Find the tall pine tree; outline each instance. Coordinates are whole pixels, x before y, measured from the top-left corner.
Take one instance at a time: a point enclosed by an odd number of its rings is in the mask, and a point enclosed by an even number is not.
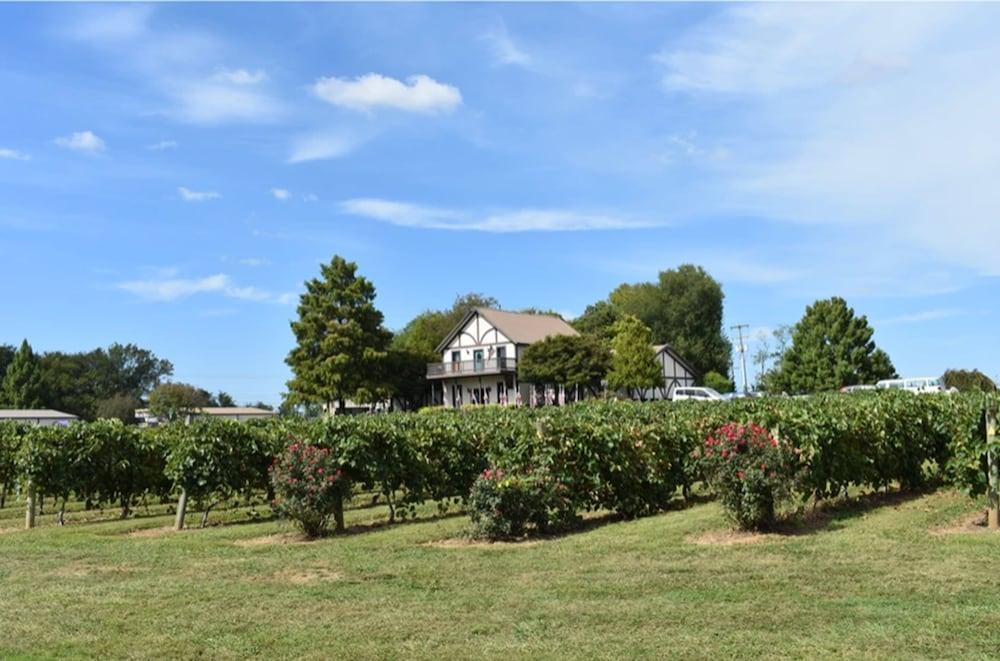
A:
[[[294,374],[288,384],[290,399],[297,403],[319,403],[331,408],[334,402],[342,412],[345,400],[354,397],[362,390],[371,392],[380,388],[383,363],[391,335],[383,326],[383,315],[374,305],[375,289],[371,282],[357,274],[357,265],[336,255],[329,264],[321,266],[321,277],[305,282],[306,292],[300,296],[298,319],[290,324],[297,343],[286,359]]]
[[[28,342],[24,340],[7,368],[0,391],[0,399],[5,407],[20,409],[35,409],[44,407],[44,390],[42,380],[42,374],[38,358]]]

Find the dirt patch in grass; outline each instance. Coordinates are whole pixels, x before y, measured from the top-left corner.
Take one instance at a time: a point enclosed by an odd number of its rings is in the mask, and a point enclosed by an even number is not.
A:
[[[958,534],[991,533],[998,533],[998,531],[992,531],[987,526],[987,515],[985,511],[981,511],[970,514],[967,514],[947,525],[940,527],[931,530],[931,534],[935,536]]]
[[[731,530],[714,530],[695,535],[686,536],[685,541],[697,545],[724,546],[747,545],[779,541],[785,536],[773,533],[755,532]]]
[[[234,542],[235,545],[246,548],[253,547],[277,545],[300,544],[307,544],[316,541],[307,537],[303,534],[299,532],[286,532],[246,539],[238,540]]]
[[[420,546],[435,548],[448,549],[461,549],[482,548],[491,549],[514,548],[529,548],[539,546],[543,540],[526,538],[515,540],[493,541],[478,540],[469,538],[451,538],[447,539],[439,540],[424,543]]]
[[[306,585],[327,582],[334,582],[343,580],[344,576],[341,572],[326,568],[318,567],[320,568],[302,568],[288,569],[277,572],[268,578],[269,582],[273,582],[296,585]]]

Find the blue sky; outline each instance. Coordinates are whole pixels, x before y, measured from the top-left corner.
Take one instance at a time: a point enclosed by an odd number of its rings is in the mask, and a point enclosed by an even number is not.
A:
[[[289,372],[282,361],[293,341],[288,325],[300,287],[335,252],[355,261],[378,288],[378,304],[393,329],[424,309],[446,307],[459,292],[485,291],[510,308],[541,306],[574,316],[620,283],[655,279],[657,271],[691,261],[705,266],[725,286],[727,323],[750,323],[751,335],[799,319],[806,303],[839,294],[874,323],[877,339],[904,375],[936,375],[948,367],[977,367],[996,377],[1000,370],[996,333],[1000,192],[1000,7],[985,5],[449,5],[170,5],[1,5],[0,20],[0,342],[29,338],[38,350],[84,350],[118,341],[138,343],[175,362],[175,378],[250,400],[277,402]]]

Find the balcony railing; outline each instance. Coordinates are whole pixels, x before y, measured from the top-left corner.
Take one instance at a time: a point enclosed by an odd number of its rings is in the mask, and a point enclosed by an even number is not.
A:
[[[431,363],[427,365],[427,379],[493,374],[516,371],[516,358],[490,358],[489,359],[466,361],[457,361],[438,363]]]

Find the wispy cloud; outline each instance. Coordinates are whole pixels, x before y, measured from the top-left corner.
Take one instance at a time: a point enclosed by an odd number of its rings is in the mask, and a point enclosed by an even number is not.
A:
[[[212,191],[195,191],[182,186],[177,189],[181,199],[187,202],[201,202],[220,198],[221,196],[218,192]]]
[[[658,226],[663,224],[608,214],[582,212],[558,209],[518,209],[480,213],[472,211],[430,207],[375,198],[348,199],[340,204],[341,212],[399,226],[432,229],[462,231],[477,231],[501,233],[538,231],[569,231],[637,229]]]
[[[153,6],[90,6],[71,14],[60,30],[64,36],[106,54],[133,74],[139,85],[148,87],[170,103],[161,114],[181,122],[200,124],[218,124],[228,122],[272,122],[284,114],[285,108],[264,86],[268,75],[262,70],[217,67],[212,74],[205,69],[214,62],[230,61],[240,56],[230,44],[201,28],[179,26],[175,24],[156,25],[156,11]]]
[[[13,160],[20,160],[25,161],[30,160],[30,156],[28,154],[13,149],[5,148],[0,148],[0,159]]]
[[[967,315],[966,311],[956,308],[938,308],[901,315],[880,320],[872,323],[879,325],[916,324],[926,322],[952,318]]]
[[[1000,103],[1000,46],[983,27],[996,20],[992,8],[976,5],[924,4],[845,5],[752,4],[724,8],[656,56],[667,94],[691,96],[731,114],[733,125],[754,127],[752,134],[735,137],[734,154],[717,180],[730,212],[822,225],[852,227],[863,233],[891,237],[891,252],[922,256],[913,263],[941,262],[984,275],[1000,275],[995,247],[1000,241],[1000,189],[994,184],[1000,160],[1000,125],[995,120]],[[866,263],[859,264],[859,279],[879,270],[884,253],[871,251]]]
[[[273,197],[278,200],[282,201],[286,201],[290,199],[291,195],[290,191],[286,189],[280,188],[272,188],[270,191]]]
[[[67,149],[80,152],[93,154],[105,151],[106,147],[105,141],[92,132],[88,130],[87,131],[75,132],[70,135],[56,138],[53,142],[58,146]]]
[[[178,147],[178,142],[171,140],[163,140],[156,143],[151,144],[147,146],[147,150],[158,151],[174,149]]]
[[[244,258],[239,260],[239,264],[253,268],[256,268],[266,266],[272,263],[268,260],[263,258]]]
[[[333,105],[358,111],[370,111],[377,108],[389,108],[416,113],[433,114],[450,112],[463,103],[459,88],[437,81],[425,75],[409,76],[405,82],[375,73],[370,73],[353,79],[334,77],[319,78],[312,86],[313,93],[322,100]]]
[[[172,302],[201,294],[217,294],[232,299],[253,302],[288,304],[288,294],[276,294],[251,286],[240,286],[234,283],[230,276],[221,273],[200,278],[161,278],[121,282],[116,285],[118,289],[131,293],[144,300],[155,302]]]
[[[352,151],[363,141],[362,137],[339,132],[331,133],[316,133],[299,136],[293,139],[287,162],[292,164],[318,160],[325,160],[343,157]]]
[[[515,44],[508,31],[504,22],[500,21],[495,27],[481,35],[482,39],[489,45],[494,63],[501,66],[511,65],[527,67],[533,63],[530,55]]]
[[[262,70],[257,70],[252,72],[245,69],[237,69],[233,70],[227,69],[222,69],[215,73],[211,79],[216,82],[238,85],[255,85],[266,80],[267,76],[266,72]]]

